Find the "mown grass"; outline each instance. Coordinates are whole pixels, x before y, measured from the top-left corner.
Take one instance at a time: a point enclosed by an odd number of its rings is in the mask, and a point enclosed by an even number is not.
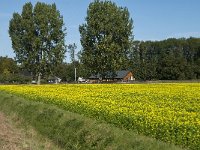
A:
[[[172,144],[165,143],[155,139],[140,135],[139,135],[133,131],[129,131],[124,129],[117,128],[112,125],[92,119],[86,117],[81,115],[69,112],[65,110],[60,109],[55,106],[38,102],[28,101],[24,99],[8,93],[0,91],[0,110],[8,115],[14,113],[18,116],[22,118],[28,124],[32,126],[41,134],[47,137],[53,141],[57,145],[61,148],[73,150],[88,150],[92,149],[96,150],[105,149],[114,150],[120,149],[127,150],[131,149],[144,150],[179,150],[182,149]]]

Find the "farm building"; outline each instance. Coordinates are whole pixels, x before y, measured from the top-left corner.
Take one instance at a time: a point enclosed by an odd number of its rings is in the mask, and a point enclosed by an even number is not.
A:
[[[130,71],[123,70],[119,71],[116,71],[116,75],[114,77],[108,76],[104,76],[106,77],[102,79],[103,82],[107,81],[110,82],[108,81],[113,82],[127,82],[135,80],[135,79],[132,72]],[[97,75],[93,75],[89,77],[90,82],[92,83],[96,83],[100,81],[101,79],[100,75],[98,73]]]
[[[50,76],[48,79],[48,83],[55,83],[56,84],[61,82],[61,79],[58,77],[54,76]]]

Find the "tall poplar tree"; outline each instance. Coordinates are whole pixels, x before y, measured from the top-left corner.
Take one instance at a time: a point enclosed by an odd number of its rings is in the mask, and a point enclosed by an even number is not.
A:
[[[64,40],[66,33],[65,34],[66,29],[64,26],[63,18],[60,13],[57,9],[55,4],[51,5],[39,2],[38,1],[34,8],[30,2],[24,5],[21,14],[17,13],[13,13],[13,17],[10,21],[9,32],[12,42],[12,46],[16,55],[16,59],[22,66],[30,71],[36,78],[40,85],[40,78],[52,74],[56,66],[60,64],[63,60],[66,52],[65,40]]]
[[[116,71],[122,69],[126,69],[127,59],[127,53],[130,47],[130,42],[133,37],[132,32],[133,26],[133,22],[130,16],[128,9],[126,8],[119,7],[114,3],[110,1],[104,1],[96,0],[90,4],[87,11],[86,23],[80,25],[79,29],[81,37],[81,43],[83,48],[82,55],[81,59],[83,64],[89,69],[91,73],[95,74],[99,74],[103,78],[106,76],[110,75],[114,77]]]

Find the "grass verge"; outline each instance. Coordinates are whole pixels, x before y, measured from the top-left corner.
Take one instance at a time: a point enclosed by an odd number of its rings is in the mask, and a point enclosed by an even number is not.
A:
[[[29,125],[28,125],[22,121],[22,119],[15,115],[5,115],[4,113],[0,112],[0,149],[3,150],[39,150],[43,149],[54,150],[62,150],[50,140],[47,138],[41,135],[36,131],[35,132],[34,128]]]
[[[30,125],[34,127],[40,134],[47,137],[53,141],[57,145],[61,148],[65,149],[76,150],[88,150],[92,149],[97,150],[104,149],[113,150],[118,149],[129,150],[133,149],[142,150],[178,150],[182,149],[171,144],[161,142],[155,139],[144,136],[139,135],[133,132],[122,129],[117,128],[109,124],[103,123],[86,117],[78,114],[73,113],[63,110],[51,105],[38,102],[28,101],[22,98],[17,97],[17,96],[0,91],[0,110],[8,115],[14,114],[19,117],[23,119],[25,123]]]

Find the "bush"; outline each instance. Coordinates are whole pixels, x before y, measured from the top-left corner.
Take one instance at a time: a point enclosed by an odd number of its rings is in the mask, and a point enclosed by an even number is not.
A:
[[[17,84],[15,83],[19,84],[23,84],[30,83],[32,78],[28,76],[25,76],[21,74],[11,74],[7,75],[3,74],[0,74],[0,83],[9,84],[13,84],[13,83]]]

